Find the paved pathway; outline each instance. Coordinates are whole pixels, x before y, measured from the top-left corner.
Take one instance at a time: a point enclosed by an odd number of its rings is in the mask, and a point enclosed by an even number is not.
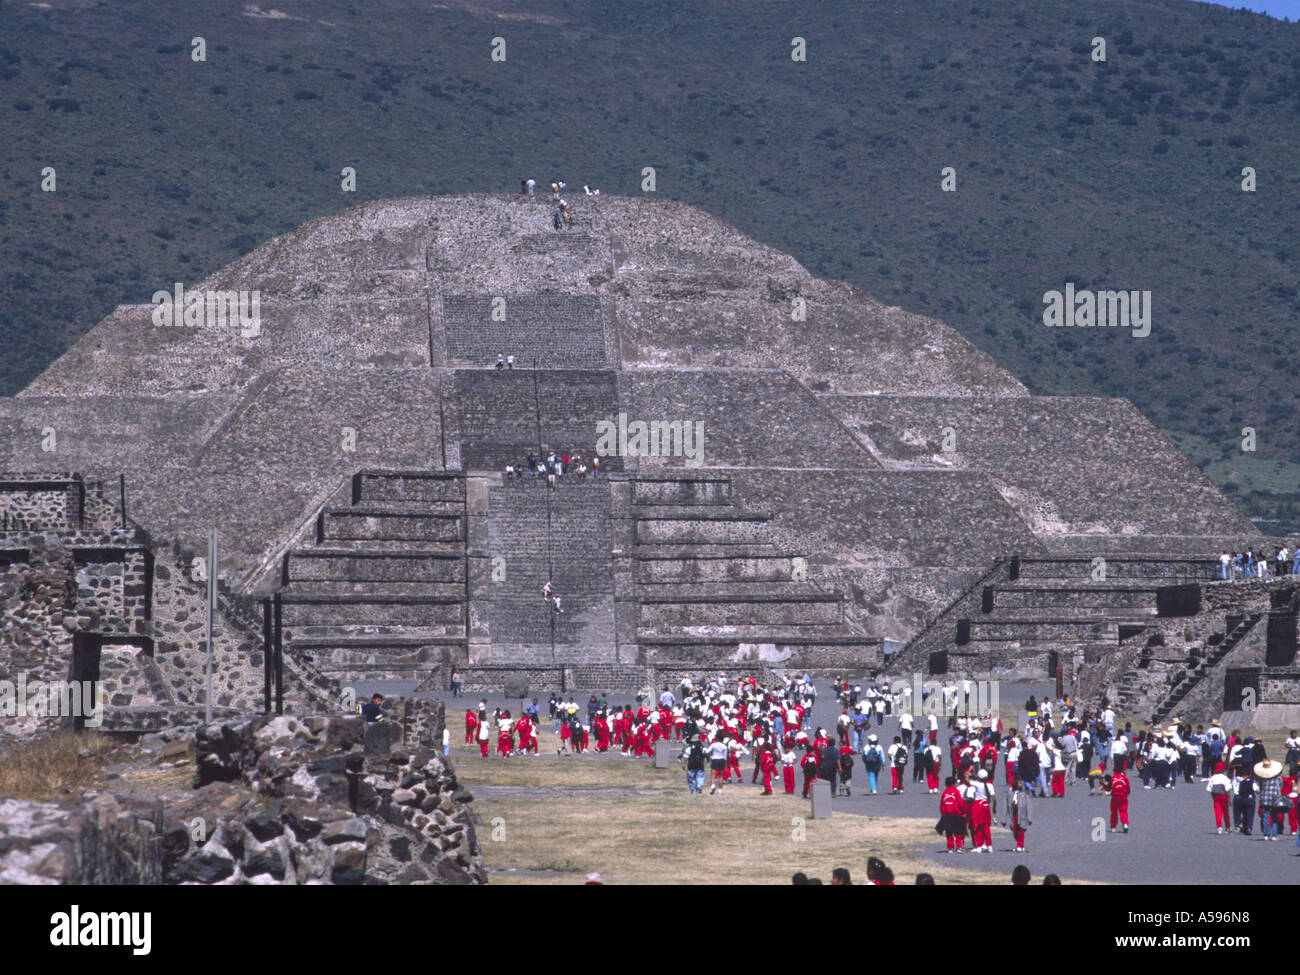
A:
[[[992,854],[946,854],[944,838],[936,833],[930,856],[937,863],[958,859],[961,868],[983,870],[1007,879],[1015,865],[1025,863],[1037,882],[1046,872],[1079,879],[1127,883],[1192,885],[1211,884],[1293,884],[1300,880],[1300,852],[1292,835],[1277,842],[1263,842],[1256,827],[1252,836],[1215,833],[1210,797],[1200,779],[1165,790],[1144,790],[1136,773],[1130,774],[1135,787],[1130,800],[1131,831],[1127,834],[1109,833],[1109,799],[1089,796],[1086,781],[1068,788],[1065,799],[1035,799],[1025,854],[1015,854],[1010,830],[994,823]],[[909,764],[903,795],[889,795],[887,769],[879,795],[862,795],[867,780],[859,759],[855,766],[853,797],[834,799],[834,813],[938,819],[938,796],[927,794],[923,783],[913,783]],[[462,730],[463,709],[482,695],[470,695],[467,699],[448,700],[448,723],[453,735]],[[839,709],[823,695],[814,711],[814,723],[830,727]],[[886,747],[897,732],[897,722],[888,716],[881,728],[872,728]],[[1004,773],[1000,764],[996,775],[1000,808],[1007,795]],[[490,705],[517,708],[518,702],[489,696]],[[1175,904],[1177,910],[1205,906],[1198,900],[1189,905]],[[610,696],[611,704],[630,702],[631,698]],[[625,760],[584,755],[580,760]],[[946,751],[946,728],[939,737]],[[1004,688],[1004,693],[1020,693],[1020,688]],[[545,695],[538,695],[542,705],[545,725]],[[583,705],[588,694],[575,698]],[[747,781],[750,764],[744,763]]]

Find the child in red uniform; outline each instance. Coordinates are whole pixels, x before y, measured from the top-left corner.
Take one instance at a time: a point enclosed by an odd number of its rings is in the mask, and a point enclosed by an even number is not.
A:
[[[796,784],[795,767],[797,763],[797,759],[791,744],[787,743],[781,757],[782,763],[784,788],[787,794],[794,794]]]
[[[818,765],[816,753],[812,748],[808,748],[800,762],[804,777],[803,798],[809,798],[812,782],[818,778]]]
[[[472,744],[475,739],[475,731],[478,723],[476,713],[471,709],[467,709],[465,719],[465,744]]]
[[[517,729],[519,737],[519,749],[521,753],[531,752],[537,754],[537,743],[531,719],[525,714],[518,720]]]
[[[991,830],[993,813],[991,789],[987,783],[987,773],[980,769],[970,781],[963,793],[966,804],[972,839],[973,852],[992,852]]]
[[[772,779],[776,764],[775,754],[770,744],[764,748],[761,754],[760,765],[762,770],[764,790],[763,795],[773,795]]]
[[[749,753],[737,738],[732,738],[728,741],[729,749],[727,764],[723,779],[728,781],[733,772],[738,782],[743,782],[743,774],[740,767],[740,755]]]
[[[512,725],[508,710],[503,716],[498,726],[498,739],[497,750],[503,757],[508,756],[513,753],[513,740]]]
[[[1296,776],[1284,776],[1282,782],[1281,797],[1291,799],[1291,808],[1288,814],[1288,823],[1291,835],[1300,832],[1300,811],[1297,807],[1300,803],[1300,796],[1296,796]]]
[[[490,729],[486,721],[478,723],[477,734],[477,738],[481,753],[481,757],[487,758],[490,744]]]
[[[1128,805],[1131,788],[1130,782],[1124,773],[1122,759],[1116,761],[1108,790],[1110,797],[1111,832],[1115,832],[1118,824],[1122,823],[1124,834],[1129,831]]]
[[[940,820],[935,828],[946,836],[947,852],[964,852],[964,842],[966,830],[966,808],[955,777],[949,775],[945,780],[945,787],[940,800]]]

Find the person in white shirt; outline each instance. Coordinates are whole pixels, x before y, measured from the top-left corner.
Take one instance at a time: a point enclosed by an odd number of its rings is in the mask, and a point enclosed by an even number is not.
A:
[[[722,791],[722,777],[725,771],[730,752],[728,743],[721,739],[715,739],[708,747],[706,751],[710,763],[711,777],[710,794]]]
[[[891,767],[891,794],[897,794],[903,792],[903,774],[908,758],[908,748],[901,743],[901,736],[896,736],[893,743],[889,747],[887,752]]]
[[[900,729],[904,744],[910,746],[914,729],[914,720],[913,715],[909,712],[905,712],[900,717]]]
[[[1205,790],[1211,794],[1213,803],[1217,833],[1221,834],[1231,830],[1231,805],[1233,790],[1233,784],[1231,779],[1224,773],[1225,765],[1221,762],[1216,765],[1214,774],[1209,778]]]

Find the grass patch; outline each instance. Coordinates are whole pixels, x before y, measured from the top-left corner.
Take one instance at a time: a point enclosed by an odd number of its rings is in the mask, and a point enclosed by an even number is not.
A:
[[[79,733],[65,732],[35,741],[19,744],[7,753],[0,765],[0,794],[29,799],[49,799],[77,795],[96,786],[101,769],[103,756],[116,745],[109,736],[90,732]]]

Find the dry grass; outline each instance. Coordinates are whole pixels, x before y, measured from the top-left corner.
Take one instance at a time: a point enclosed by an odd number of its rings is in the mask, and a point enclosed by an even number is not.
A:
[[[67,732],[20,744],[7,751],[0,763],[0,793],[22,798],[47,799],[76,795],[95,787],[101,770],[102,758],[115,744],[109,736],[88,731],[80,734]]]
[[[811,820],[809,802],[780,793],[766,798],[753,787],[731,788],[716,796],[689,796],[681,769],[655,770],[649,760],[593,757],[482,759],[475,748],[453,746],[459,780],[478,796],[472,807],[484,820],[478,831],[492,884],[577,884],[589,870],[599,872],[608,884],[787,884],[797,870],[829,882],[833,867],[847,866],[858,882],[864,882],[867,856],[879,856],[892,868],[899,883],[911,884],[918,872],[930,872],[940,884],[1006,884],[1008,877],[935,864],[921,853],[936,843],[930,820],[839,814],[828,820]],[[554,757],[555,736],[544,732],[540,748]]]

